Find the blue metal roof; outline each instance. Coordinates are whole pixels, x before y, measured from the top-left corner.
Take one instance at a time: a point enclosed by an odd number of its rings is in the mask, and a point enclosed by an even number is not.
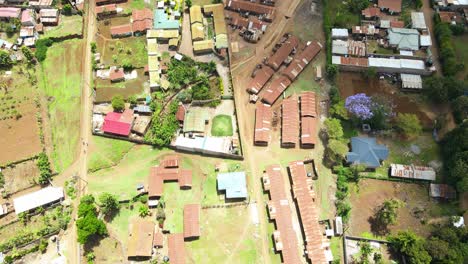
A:
[[[178,29],[180,28],[180,24],[179,20],[170,20],[169,21],[168,16],[165,12],[164,9],[156,9],[154,12],[154,29]]]
[[[376,168],[380,166],[380,161],[387,159],[389,154],[389,150],[385,145],[377,144],[375,138],[359,137],[352,137],[351,140],[351,145],[352,151],[348,153],[346,158],[349,163],[356,164],[361,164],[365,165],[369,168]]]
[[[146,105],[138,105],[134,107],[134,111],[142,113],[150,113],[152,112],[150,106]]]
[[[246,176],[245,172],[233,172],[229,173],[219,173],[217,176],[217,183],[219,191],[226,191],[226,198],[230,199],[231,198],[246,198],[247,196],[246,180]]]

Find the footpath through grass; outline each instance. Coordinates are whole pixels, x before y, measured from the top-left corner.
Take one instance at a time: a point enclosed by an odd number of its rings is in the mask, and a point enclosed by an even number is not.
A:
[[[80,100],[82,84],[82,64],[81,60],[83,47],[83,40],[69,40],[54,44],[48,49],[46,60],[42,64],[37,71],[38,77],[38,83],[40,88],[48,98],[48,110],[50,118],[50,127],[52,135],[52,140],[54,148],[51,158],[56,171],[61,172],[68,167],[72,163],[77,152],[79,137],[80,111]]]
[[[211,132],[212,136],[220,136],[218,137],[227,136],[232,136],[233,134],[232,118],[228,115],[218,115],[213,118]]]

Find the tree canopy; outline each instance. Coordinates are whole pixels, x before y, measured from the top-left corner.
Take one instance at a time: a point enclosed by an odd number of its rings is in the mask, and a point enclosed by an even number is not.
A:
[[[409,138],[415,137],[421,134],[422,130],[422,127],[420,122],[418,118],[415,114],[403,113],[398,113],[398,114],[395,121],[397,127],[402,134]]]
[[[325,129],[329,139],[341,139],[343,136],[344,135],[343,128],[342,128],[340,120],[339,120],[335,118],[329,118],[324,121]]]
[[[119,112],[124,110],[125,108],[125,103],[124,99],[122,95],[115,95],[112,99],[111,103],[112,103],[113,110]]]
[[[394,249],[405,256],[408,263],[427,264],[431,263],[432,258],[431,257],[424,247],[424,240],[416,235],[411,231],[400,231],[395,235],[389,236],[388,239],[392,244],[391,245]]]
[[[119,209],[119,205],[117,197],[118,196],[105,192],[99,196],[99,204],[100,210],[104,216],[109,216],[114,213]]]
[[[91,195],[86,195],[81,198],[80,203],[78,207],[78,219],[76,222],[78,238],[78,242],[81,244],[85,244],[89,241],[90,237],[95,236],[95,235],[100,236],[107,235],[107,230],[104,222],[97,218],[97,211],[94,202],[94,197]]]
[[[382,205],[379,208],[376,213],[375,218],[378,223],[384,227],[386,227],[389,225],[393,225],[397,222],[398,210],[399,208],[403,206],[403,202],[397,199],[388,199],[384,201]]]
[[[12,61],[8,52],[4,50],[0,50],[0,68],[9,68],[13,65],[13,61]]]

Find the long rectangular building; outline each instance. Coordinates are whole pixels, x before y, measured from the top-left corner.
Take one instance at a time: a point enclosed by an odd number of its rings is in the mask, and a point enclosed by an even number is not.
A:
[[[254,145],[258,145],[267,146],[270,139],[271,124],[272,116],[272,111],[270,106],[262,104],[259,104],[256,109],[255,124],[254,141]]]
[[[188,204],[184,206],[183,214],[184,232],[184,239],[189,240],[191,240],[196,239],[200,237],[200,205],[198,204]]]
[[[15,211],[17,215],[24,212],[28,212],[39,207],[44,206],[50,205],[62,201],[64,197],[63,187],[47,187],[42,189],[35,192],[29,193],[20,197],[13,199],[13,203]]]
[[[282,107],[282,117],[281,140],[281,147],[295,147],[298,141],[299,135],[299,110],[298,101],[296,95],[291,97],[283,100]]]
[[[297,47],[299,43],[299,42],[298,38],[294,36],[290,36],[272,56],[267,60],[266,64],[275,70],[278,70],[280,67],[288,57]]]
[[[301,53],[297,56],[295,58],[291,64],[285,69],[284,74],[292,81],[294,81],[297,77],[313,59],[317,56],[320,51],[322,47],[322,45],[318,42],[314,41],[314,42],[309,43]]]
[[[281,169],[279,165],[271,165],[266,168],[265,174],[262,179],[264,190],[269,191],[270,199],[267,203],[268,214],[270,219],[275,221],[276,231],[273,233],[275,249],[277,252],[281,252],[283,261],[286,264],[293,264],[302,263],[298,242],[297,235],[293,227],[292,217],[293,217],[291,205],[289,202],[285,188],[286,186],[281,173]]]
[[[170,261],[171,264],[186,264],[185,257],[186,259],[185,252],[184,239],[183,234],[179,233],[175,233],[177,234],[169,234],[168,237],[168,253]]]
[[[253,14],[259,15],[262,19],[268,22],[272,21],[274,19],[275,13],[275,8],[271,6],[264,5],[242,0],[230,0],[226,2],[226,8],[234,11],[241,12],[247,12]]]
[[[270,80],[274,73],[274,71],[268,66],[264,65],[261,69],[257,70],[254,77],[250,82],[248,85],[246,90],[251,93],[258,94],[269,80]]]
[[[312,187],[313,183],[311,178],[307,176],[307,174],[304,163],[301,161],[297,161],[289,163],[289,170],[292,186],[293,195],[297,205],[302,226],[307,254],[307,258],[313,263],[329,263],[332,259],[331,251],[329,247],[329,243],[324,236],[319,225],[319,216],[316,204],[316,195]]]
[[[132,226],[130,230],[128,243],[127,254],[129,260],[149,259],[152,255],[153,243],[153,238],[155,231],[155,225],[153,222],[146,220],[136,220],[130,225]]]
[[[436,179],[436,174],[435,170],[431,167],[417,166],[413,165],[391,164],[391,171],[390,175],[393,177],[401,178],[414,179],[420,180],[435,181]]]
[[[291,83],[291,82],[287,77],[283,76],[273,80],[265,91],[263,95],[262,101],[270,105],[273,105],[283,92],[288,88]]]
[[[300,106],[301,128],[301,148],[312,148],[316,145],[317,141],[317,125],[318,119],[317,121],[318,113],[317,115],[316,94],[311,91],[307,91],[300,94]]]

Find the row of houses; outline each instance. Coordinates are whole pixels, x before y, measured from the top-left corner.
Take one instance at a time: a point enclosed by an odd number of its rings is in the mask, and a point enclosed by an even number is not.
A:
[[[224,9],[222,4],[209,4],[202,7],[198,5],[191,6],[189,11],[190,15],[191,35],[192,33],[193,50],[195,54],[201,54],[215,51],[223,57],[227,56],[228,42],[227,31],[224,13]],[[205,31],[208,27],[205,27],[206,21],[204,20],[204,16],[211,16],[213,21],[214,31],[213,39],[207,39],[205,35]]]
[[[25,0],[0,0],[0,5],[19,6],[28,6],[34,8],[32,9],[51,8],[53,4],[53,0],[33,0],[29,1]]]
[[[261,65],[259,69],[255,70],[254,76],[246,87],[247,92],[256,95],[263,89],[273,76],[275,71],[278,71],[285,62],[288,65],[279,77],[271,81],[269,85],[265,89],[262,100],[265,104],[273,105],[274,103],[279,97],[318,54],[323,46],[318,42],[308,42],[303,50],[292,59],[289,55],[296,53],[299,43],[298,37],[290,36],[283,41],[273,55],[266,60],[265,65]]]

